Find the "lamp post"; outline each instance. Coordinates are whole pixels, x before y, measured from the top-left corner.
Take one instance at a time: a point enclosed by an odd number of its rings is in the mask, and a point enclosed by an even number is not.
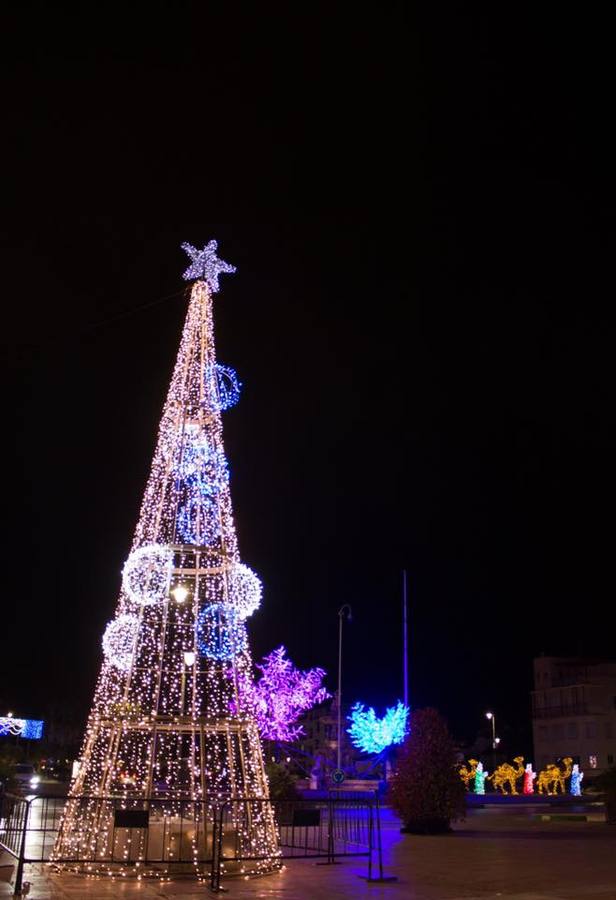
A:
[[[187,669],[192,667],[194,665],[196,657],[196,653],[189,651],[185,651],[183,655],[183,660],[181,684],[181,699],[180,714],[184,716],[185,698],[186,676]]]
[[[345,616],[350,622],[352,617],[352,612],[350,604],[344,604],[340,609],[338,613],[339,621],[339,647],[338,670],[338,706],[337,729],[337,769],[340,770],[341,766],[341,726],[342,690],[342,632],[343,620]]]
[[[495,768],[496,753],[497,741],[495,730],[495,715],[491,712],[486,712],[486,718],[491,721],[492,735],[492,772]]]

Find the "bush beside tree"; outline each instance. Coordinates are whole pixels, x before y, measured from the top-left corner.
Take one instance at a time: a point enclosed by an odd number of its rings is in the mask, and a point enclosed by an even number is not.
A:
[[[453,742],[444,719],[435,709],[429,708],[412,712],[410,722],[410,733],[398,754],[397,765],[391,781],[390,800],[393,809],[400,815],[403,825],[401,831],[418,834],[435,834],[451,831],[451,821],[463,819],[465,815],[465,797],[464,786],[455,767],[455,754]]]
[[[283,764],[269,760],[265,765],[266,772],[269,783],[269,795],[271,799],[296,799],[299,795],[296,786],[297,777],[291,774]]]

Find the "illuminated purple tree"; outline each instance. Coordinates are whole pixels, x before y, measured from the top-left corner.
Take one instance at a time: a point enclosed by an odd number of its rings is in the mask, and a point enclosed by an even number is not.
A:
[[[253,681],[247,673],[238,678],[239,711],[235,702],[231,703],[231,711],[246,713],[256,718],[261,737],[269,740],[291,742],[303,733],[303,727],[296,722],[301,714],[331,696],[321,684],[326,672],[318,667],[302,672],[286,657],[286,649],[282,646],[263,658],[263,662],[255,666],[262,674],[258,681]]]

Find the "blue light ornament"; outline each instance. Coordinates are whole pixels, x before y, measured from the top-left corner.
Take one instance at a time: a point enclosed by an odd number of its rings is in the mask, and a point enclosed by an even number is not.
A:
[[[219,662],[228,661],[247,649],[247,636],[245,627],[239,618],[235,609],[227,604],[221,603],[214,603],[203,608],[198,615],[197,628],[197,642],[199,651],[203,657]]]
[[[211,546],[220,538],[221,530],[217,505],[211,497],[192,491],[186,501],[179,507],[176,525],[178,538],[185,544],[200,546]]]
[[[226,410],[237,404],[239,400],[242,386],[237,374],[233,368],[217,363],[215,367],[208,366],[204,373],[204,380],[208,396],[216,398],[215,406],[220,411]]]
[[[229,478],[228,464],[224,453],[216,447],[211,445],[204,435],[195,435],[187,434],[181,450],[181,456],[176,468],[178,477],[192,493],[199,493],[204,496],[214,497],[228,484]]]

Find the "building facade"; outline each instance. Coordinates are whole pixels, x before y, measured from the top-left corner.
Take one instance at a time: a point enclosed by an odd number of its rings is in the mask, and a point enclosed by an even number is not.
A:
[[[616,662],[604,660],[540,656],[534,660],[534,689],[532,693],[532,714],[535,766],[541,768],[568,755],[590,776],[616,764]]]

